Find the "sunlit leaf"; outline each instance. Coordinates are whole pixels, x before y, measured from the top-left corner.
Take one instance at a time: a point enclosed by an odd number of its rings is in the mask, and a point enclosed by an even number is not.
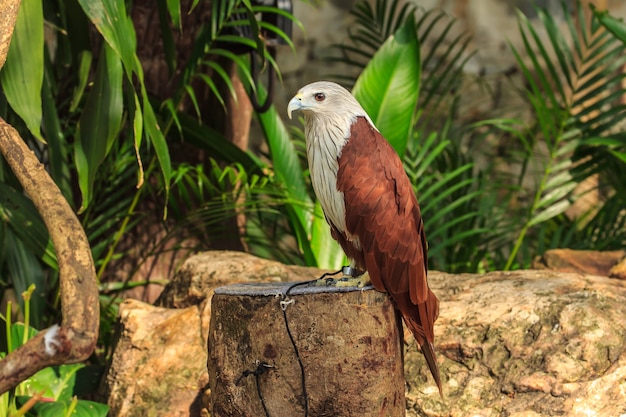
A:
[[[38,417],[53,417],[66,416],[72,409],[71,416],[74,417],[105,417],[108,415],[109,407],[105,404],[84,400],[75,400],[70,400],[50,402],[41,402],[36,403],[32,410],[35,412]],[[20,402],[22,403],[26,402],[27,398],[19,398]]]
[[[107,43],[116,53],[123,63],[126,71],[130,79],[130,74],[137,69],[135,56],[136,46],[136,35],[132,21],[126,12],[126,5],[124,0],[101,0],[97,1],[87,0],[78,0],[85,13],[104,38]]]
[[[44,77],[44,32],[43,6],[41,0],[22,0],[7,56],[6,62],[0,73],[0,81],[5,96],[12,108],[24,121],[30,132],[37,138],[43,141],[44,139],[41,133],[42,111],[41,91]]]
[[[95,80],[80,118],[77,130],[77,140],[75,148],[76,165],[82,197],[81,212],[88,206],[92,198],[93,183],[98,169],[102,162],[106,157],[121,128],[123,108],[123,98],[122,87],[123,71],[121,62],[112,49],[105,45],[102,49]]]
[[[416,37],[415,19],[411,16],[404,25],[390,38],[383,45],[369,63],[357,80],[353,90],[354,95],[367,112],[378,129],[391,144],[399,155],[404,155],[414,120],[419,91],[421,70],[419,45]]]
[[[332,238],[329,225],[326,221],[319,201],[316,201],[314,215],[311,228],[311,248],[316,257],[317,267],[324,269],[338,270],[343,266],[348,264],[347,259],[340,245]]]

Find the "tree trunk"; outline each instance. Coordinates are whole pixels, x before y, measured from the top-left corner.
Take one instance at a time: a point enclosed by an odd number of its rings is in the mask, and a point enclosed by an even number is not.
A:
[[[269,283],[265,284],[237,284],[216,289],[212,301],[212,316],[210,325],[208,362],[213,417],[239,416],[262,417],[333,416],[338,417],[405,416],[405,386],[402,351],[402,328],[393,306],[386,294],[369,289],[297,286],[284,297],[292,283]]]

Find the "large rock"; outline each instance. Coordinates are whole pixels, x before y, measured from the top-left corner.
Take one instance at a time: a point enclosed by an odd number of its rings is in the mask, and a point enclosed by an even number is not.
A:
[[[441,400],[423,359],[410,336],[406,336],[405,375],[407,382],[408,416],[589,416],[619,416],[626,413],[626,282],[602,277],[542,270],[537,271],[495,272],[484,275],[454,275],[430,272],[431,286],[441,301],[440,316],[435,328],[437,349],[444,387],[445,403]],[[210,252],[190,258],[160,300],[163,305],[180,307],[176,309],[159,308],[128,301],[121,310],[122,333],[107,380],[113,416],[139,415],[166,416],[206,415],[206,396],[207,328],[210,311],[208,301],[216,285],[250,281],[291,281],[316,278],[322,271],[287,266],[233,252]]]
[[[534,259],[532,267],[536,269],[549,269],[561,272],[570,272],[593,275],[606,276],[613,277],[612,272],[618,279],[618,266],[621,260],[626,257],[626,250],[606,251],[598,251],[565,249],[553,249],[547,251],[541,256]]]
[[[208,402],[207,344],[210,314],[210,302],[214,288],[228,284],[244,282],[276,282],[297,279],[313,279],[321,273],[319,269],[285,265],[280,263],[261,259],[241,252],[215,251],[202,253],[191,257],[184,263],[157,300],[158,307],[135,300],[126,300],[120,307],[117,339],[111,364],[103,384],[103,392],[111,409],[109,417],[122,416],[174,416],[178,417],[208,415],[206,410]]]
[[[127,300],[120,305],[119,336],[111,364],[105,379],[105,392],[110,409],[109,416],[131,416],[135,417],[152,416],[199,416],[208,403],[208,379],[206,365],[206,346],[201,332],[203,319],[208,323],[208,317],[202,317],[198,308],[194,306],[183,309],[170,309],[157,307],[135,300]]]
[[[440,401],[420,355],[411,347],[406,356],[406,377],[409,384],[409,415],[450,416],[622,416],[626,410],[626,282],[595,276],[532,270],[512,272],[496,272],[484,275],[462,275],[432,274],[431,281],[433,289],[441,299],[441,312],[436,328],[436,347],[439,353],[446,403]]]

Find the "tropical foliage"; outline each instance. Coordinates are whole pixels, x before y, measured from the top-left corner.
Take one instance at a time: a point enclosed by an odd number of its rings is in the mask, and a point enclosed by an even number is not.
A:
[[[59,416],[107,416],[109,406],[91,401],[80,400],[75,396],[79,392],[89,392],[88,385],[93,391],[98,383],[97,379],[89,380],[88,367],[83,364],[70,364],[54,367],[45,368],[17,386],[14,392],[0,395],[0,415],[5,416],[19,416],[17,415],[46,417]],[[6,351],[0,350],[0,358],[20,347],[37,334],[37,330],[30,326],[30,299],[35,288],[32,284],[27,291],[22,295],[24,299],[24,323],[12,323],[11,316],[11,302],[8,303],[6,315],[0,313],[0,317],[5,323]]]
[[[311,189],[303,153],[303,136],[299,128],[287,128],[275,107],[254,112],[268,152],[262,155],[238,147],[228,140],[224,120],[238,93],[235,72],[254,101],[263,102],[269,94],[251,69],[252,59],[265,71],[281,72],[266,38],[276,38],[293,48],[288,32],[257,16],[273,14],[299,25],[290,13],[247,0],[196,1],[157,0],[156,25],[143,27],[130,16],[141,12],[122,0],[23,0],[7,63],[0,73],[0,116],[14,125],[43,163],[80,217],[91,243],[101,285],[102,317],[100,361],[108,356],[119,290],[148,283],[128,281],[150,256],[220,247],[232,242],[257,255],[290,262],[334,269],[344,262]],[[554,247],[601,249],[623,248],[626,243],[625,215],[626,141],[623,124],[626,26],[606,13],[563,9],[566,30],[548,13],[538,8],[539,24],[517,17],[523,45],[513,49],[522,79],[512,85],[526,101],[532,116],[465,122],[459,116],[465,65],[472,56],[467,35],[452,35],[455,21],[441,12],[423,11],[408,1],[357,2],[349,43],[335,47],[336,57],[360,74],[357,78],[336,77],[352,90],[402,158],[422,206],[429,242],[430,267],[455,272],[529,267],[534,256]],[[36,285],[29,304],[29,325],[39,328],[56,321],[57,261],[43,222],[4,161],[0,161],[0,285],[19,294]],[[503,163],[478,163],[485,158],[470,144],[497,138],[507,150]],[[581,184],[590,184],[599,201],[574,217],[567,212],[581,196]],[[131,255],[139,259],[123,276],[116,265]],[[157,225],[158,233],[148,246],[139,240],[143,232]],[[164,76],[156,77],[149,62],[160,61]]]
[[[156,27],[131,21],[131,13],[142,14],[122,0],[82,1],[66,0],[50,1],[24,0],[20,11],[7,61],[0,74],[0,116],[13,125],[38,156],[81,219],[90,241],[102,289],[101,349],[95,359],[105,360],[109,352],[119,290],[147,283],[127,281],[148,257],[181,249],[179,242],[166,247],[186,227],[185,238],[196,237],[195,245],[183,249],[207,248],[224,240],[224,220],[249,209],[257,218],[268,213],[275,218],[288,206],[282,184],[266,162],[230,142],[214,115],[225,112],[228,100],[236,100],[232,75],[237,72],[252,94],[264,94],[250,68],[250,57],[239,53],[253,51],[259,68],[278,70],[266,38],[275,38],[292,47],[290,38],[281,28],[256,18],[260,15],[275,15],[296,23],[291,13],[245,0],[206,2],[158,1]],[[29,300],[30,328],[41,328],[58,321],[58,264],[43,222],[4,161],[0,160],[0,293],[22,294],[34,283],[35,289]],[[135,239],[162,219],[156,243],[145,249],[126,276],[113,276],[117,263],[132,251]],[[155,50],[164,65],[167,88],[155,81],[146,53]],[[0,337],[0,347],[14,349],[6,331]],[[154,32],[159,34],[157,43],[149,45],[141,41]],[[80,412],[82,404],[61,404]],[[23,313],[26,307],[20,298],[13,297]],[[11,328],[11,314],[4,316],[7,330]],[[200,21],[194,25],[183,25],[185,19]],[[212,18],[208,21],[198,18],[208,12]],[[302,212],[304,204],[289,203]],[[59,408],[47,414],[61,415]],[[183,48],[179,43],[193,40]]]
[[[564,3],[562,11],[568,30],[563,32],[554,16],[537,8],[540,28],[520,13],[518,20],[523,42],[523,51],[512,47],[522,74],[522,83],[514,86],[529,104],[531,119],[495,119],[466,124],[457,120],[464,65],[472,55],[465,35],[449,36],[454,21],[439,12],[421,11],[410,3],[378,0],[373,6],[368,2],[357,3],[354,12],[357,24],[350,33],[351,44],[337,46],[339,60],[360,69],[368,65],[361,77],[368,73],[370,61],[387,36],[418,14],[417,35],[423,51],[422,72],[414,71],[413,78],[420,78],[421,89],[409,142],[395,148],[404,157],[406,169],[415,184],[428,232],[431,267],[452,271],[472,271],[530,267],[533,257],[550,248],[565,247],[593,249],[621,249],[626,242],[623,183],[617,178],[624,178],[626,142],[623,123],[624,71],[624,25],[605,12],[592,14],[579,4],[573,16]],[[510,151],[502,165],[522,167],[516,172],[502,172],[502,166],[477,164],[478,153],[467,148],[467,143],[491,136],[502,137]],[[596,205],[573,217],[565,213],[583,194],[596,192],[601,197]],[[369,83],[385,83],[385,78],[379,76]],[[380,130],[388,135],[383,122]],[[547,40],[539,35],[545,30]]]

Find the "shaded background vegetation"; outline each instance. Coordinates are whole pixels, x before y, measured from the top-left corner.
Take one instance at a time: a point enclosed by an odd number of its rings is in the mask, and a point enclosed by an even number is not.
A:
[[[302,130],[283,124],[284,108],[260,111],[247,100],[250,95],[263,104],[270,71],[280,81],[280,66],[275,59],[275,47],[295,48],[281,20],[306,31],[289,12],[245,0],[207,1],[150,1],[24,0],[7,62],[0,75],[0,116],[14,125],[43,163],[77,213],[89,237],[101,287],[102,319],[101,344],[93,363],[106,363],[119,295],[130,287],[148,291],[170,274],[187,254],[205,249],[236,249],[289,263],[335,268],[345,262],[339,248],[332,240],[308,179]],[[564,22],[557,22],[548,11],[537,9],[539,24],[532,25],[521,13],[517,20],[524,48],[513,50],[523,82],[508,85],[526,101],[531,117],[506,117],[462,123],[458,121],[459,99],[468,81],[463,69],[472,55],[467,34],[453,35],[454,20],[440,12],[423,10],[411,3],[379,0],[357,2],[352,12],[356,20],[347,43],[333,48],[332,59],[354,68],[358,78],[327,74],[351,89],[403,159],[421,204],[429,240],[430,268],[454,272],[479,272],[497,269],[529,268],[533,258],[551,248],[610,250],[626,246],[626,139],[624,135],[624,76],[626,27],[606,13],[563,4]],[[18,295],[35,283],[30,302],[30,324],[40,328],[58,320],[57,260],[40,217],[4,162],[0,161],[0,287],[6,299],[22,303]],[[502,145],[491,154],[479,146],[489,137]],[[593,195],[592,204],[574,212],[570,209],[579,199]],[[249,144],[251,116],[256,123],[252,135],[262,142]],[[154,272],[155,260],[164,260],[169,269]],[[262,76],[250,69],[253,59]]]

